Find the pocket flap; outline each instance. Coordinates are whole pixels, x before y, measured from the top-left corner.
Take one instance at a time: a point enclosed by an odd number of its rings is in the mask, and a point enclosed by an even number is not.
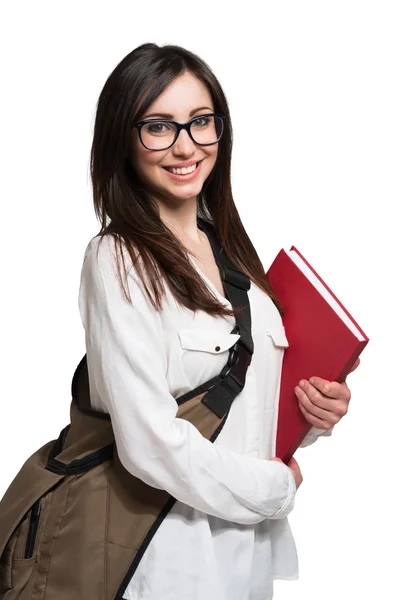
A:
[[[288,347],[289,343],[286,336],[284,326],[280,325],[281,326],[270,326],[267,330],[267,334],[271,337],[273,341],[275,346],[282,347]]]
[[[192,329],[182,329],[178,331],[181,347],[188,350],[194,350],[215,353],[213,354],[218,354],[231,348],[241,336],[238,334],[224,333],[220,333],[210,329],[206,330]]]

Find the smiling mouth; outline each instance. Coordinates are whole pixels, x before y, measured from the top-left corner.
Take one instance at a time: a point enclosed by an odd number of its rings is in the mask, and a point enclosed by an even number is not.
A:
[[[185,175],[189,175],[195,171],[196,171],[199,165],[204,159],[203,159],[188,167],[186,168],[182,167],[178,168],[170,167],[163,167],[164,169],[173,174],[178,175],[184,176]]]

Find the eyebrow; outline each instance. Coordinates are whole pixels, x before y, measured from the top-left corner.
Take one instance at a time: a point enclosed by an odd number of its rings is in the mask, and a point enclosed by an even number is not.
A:
[[[169,119],[173,119],[173,115],[166,113],[152,113],[142,118],[143,121],[152,117],[159,117]],[[207,106],[204,106],[191,110],[188,117],[192,117],[198,111],[206,109],[211,111],[212,112],[211,108]]]

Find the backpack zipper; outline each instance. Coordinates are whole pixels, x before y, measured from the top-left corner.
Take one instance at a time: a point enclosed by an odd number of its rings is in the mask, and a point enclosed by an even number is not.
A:
[[[33,555],[36,537],[38,529],[39,522],[41,509],[41,499],[39,498],[32,506],[29,524],[26,543],[25,549],[25,553],[24,558],[31,558]]]

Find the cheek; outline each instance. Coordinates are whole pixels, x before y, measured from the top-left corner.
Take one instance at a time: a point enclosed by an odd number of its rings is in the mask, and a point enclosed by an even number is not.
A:
[[[144,179],[150,180],[154,180],[154,174],[158,166],[159,157],[147,151],[139,142],[139,146],[134,147],[132,154],[132,162],[135,167],[137,173]]]
[[[204,174],[206,177],[210,174],[214,167],[216,163],[218,151],[218,148],[214,149],[216,150],[210,151],[209,150],[209,154],[204,162],[204,166],[207,168],[204,170]]]

